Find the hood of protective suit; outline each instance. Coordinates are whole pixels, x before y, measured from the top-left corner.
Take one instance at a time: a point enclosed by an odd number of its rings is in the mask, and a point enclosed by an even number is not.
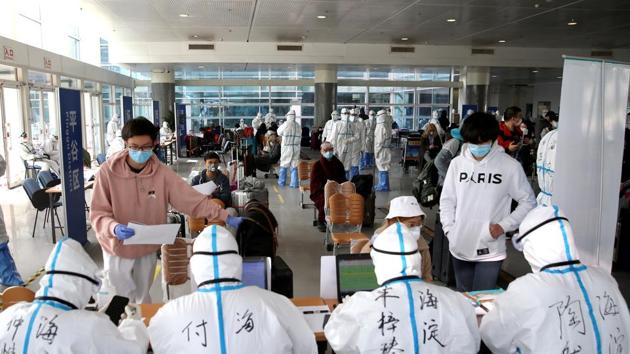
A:
[[[262,113],[258,112],[260,113],[257,113],[256,117],[258,118],[262,118]]]
[[[381,285],[388,280],[405,276],[421,276],[421,256],[418,250],[417,239],[413,235],[408,227],[401,223],[395,223],[386,228],[385,230],[376,236],[372,243],[372,248],[370,254],[374,264],[378,284]]]
[[[234,236],[229,231],[222,227],[217,225],[213,225],[204,229],[201,233],[195,240],[193,247],[193,255],[190,260],[190,269],[196,284],[200,284],[210,280],[232,278],[241,280],[242,276],[242,258],[238,253],[238,246]]]
[[[334,121],[339,120],[340,116],[339,118],[339,113],[337,111],[334,111],[331,113],[331,117]]]
[[[294,111],[292,110],[286,114],[286,117],[287,121],[291,122],[295,121],[296,116]]]
[[[384,123],[387,117],[387,115],[385,111],[383,110],[379,110],[381,111],[378,111],[376,118],[377,119],[377,123]]]
[[[119,118],[117,114],[114,114],[113,116],[112,114],[111,121],[117,123],[119,122]]]
[[[521,243],[524,255],[531,267],[533,272],[539,272],[542,267],[556,263],[578,260],[579,256],[574,242],[573,233],[570,223],[566,220],[557,218],[567,218],[558,207],[554,206],[541,206],[537,207],[530,212],[521,223],[519,229],[519,234],[515,236],[514,244]]]
[[[39,280],[40,288],[36,293],[36,297],[53,297],[70,303],[80,309],[84,308],[87,304],[92,296],[99,290],[100,283],[96,275],[98,271],[98,267],[85,251],[79,242],[70,238],[66,238],[59,241],[53,249],[46,263],[45,268],[46,274]],[[74,273],[69,274],[65,272]]]
[[[368,114],[368,117],[371,119],[375,117],[375,112],[372,110],[370,110]]]
[[[167,122],[163,122],[162,126],[165,128],[169,128],[169,126]]]

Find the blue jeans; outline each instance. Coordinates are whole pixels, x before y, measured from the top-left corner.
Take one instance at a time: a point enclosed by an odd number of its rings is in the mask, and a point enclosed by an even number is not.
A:
[[[472,262],[460,260],[452,256],[453,266],[455,277],[457,291],[468,291],[487,290],[496,288],[497,281],[501,267],[502,261],[478,262]]]

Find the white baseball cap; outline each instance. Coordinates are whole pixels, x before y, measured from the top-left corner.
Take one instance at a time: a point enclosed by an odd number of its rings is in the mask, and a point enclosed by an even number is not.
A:
[[[386,219],[392,219],[398,217],[409,217],[424,216],[426,215],[422,210],[417,200],[414,196],[401,196],[390,200],[390,207],[388,215],[387,213]]]

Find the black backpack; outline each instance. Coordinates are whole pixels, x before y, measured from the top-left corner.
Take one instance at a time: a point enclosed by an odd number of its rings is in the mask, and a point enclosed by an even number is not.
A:
[[[437,187],[438,175],[437,169],[432,161],[426,162],[424,167],[421,171],[417,178],[413,183],[413,194],[421,205],[429,208],[435,205],[439,202],[439,195]]]

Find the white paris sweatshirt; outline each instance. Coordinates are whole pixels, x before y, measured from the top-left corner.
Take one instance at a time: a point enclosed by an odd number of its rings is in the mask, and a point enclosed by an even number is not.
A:
[[[450,252],[455,258],[466,261],[498,261],[506,258],[505,234],[495,240],[490,236],[489,225],[494,223],[500,225],[505,232],[516,230],[523,219],[536,204],[535,196],[520,163],[505,153],[503,148],[495,143],[489,153],[480,161],[475,160],[468,148],[468,143],[463,146],[461,155],[452,160],[446,175],[440,201],[440,216],[444,231],[449,241]],[[518,201],[518,207],[510,214],[512,200]]]

